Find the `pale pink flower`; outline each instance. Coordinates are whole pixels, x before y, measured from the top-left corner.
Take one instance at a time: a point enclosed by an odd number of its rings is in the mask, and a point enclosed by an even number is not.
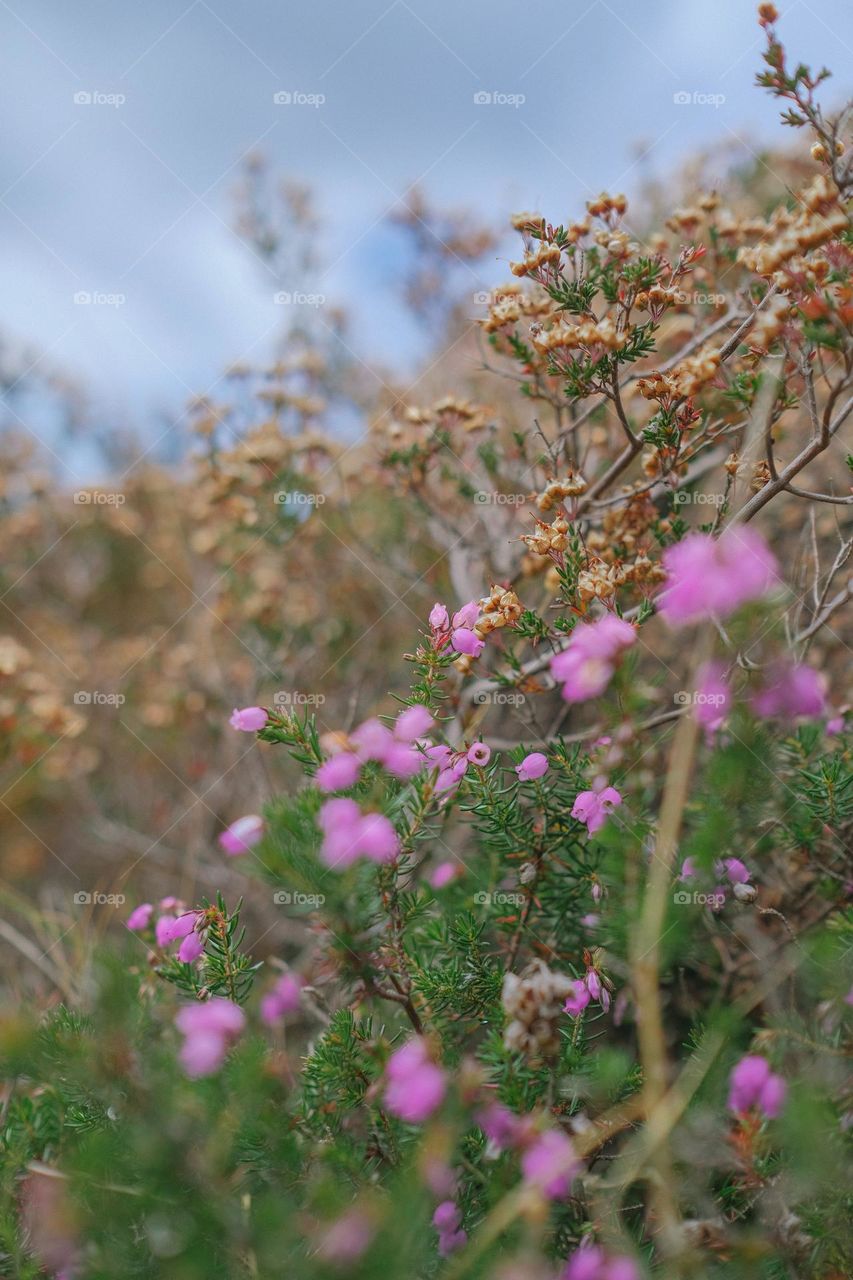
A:
[[[461,1218],[461,1212],[455,1203],[449,1199],[438,1205],[433,1216],[433,1224],[439,1233],[438,1250],[440,1256],[445,1257],[464,1245],[467,1241],[467,1233],[460,1228]]]
[[[218,839],[221,848],[230,856],[236,856],[246,853],[262,839],[264,832],[264,821],[259,815],[247,815],[238,819],[222,832]]]
[[[766,1059],[758,1055],[747,1055],[740,1060],[733,1069],[730,1076],[728,1106],[730,1110],[741,1113],[755,1107],[763,1111],[768,1118],[775,1118],[780,1112],[784,1103],[787,1087],[782,1077],[773,1074]]]
[[[178,1012],[175,1021],[177,1027],[184,1037],[184,1042],[179,1055],[186,1074],[193,1079],[212,1074],[219,1068],[231,1045],[239,1036],[245,1025],[245,1015],[239,1006],[222,997],[213,997],[204,1003],[186,1006]]]
[[[791,720],[799,718],[816,718],[824,715],[826,682],[823,675],[807,665],[782,662],[775,665],[768,674],[768,678],[763,688],[753,697],[751,705],[756,714],[763,718],[779,718]]]
[[[434,718],[426,707],[421,704],[413,704],[398,715],[394,729],[394,735],[399,741],[412,743],[428,734],[435,726]]]
[[[253,706],[240,709],[235,708],[229,720],[231,727],[244,732],[256,732],[264,728],[268,719],[267,711],[263,707]]]
[[[632,1258],[626,1255],[607,1255],[601,1247],[590,1243],[587,1239],[571,1257],[562,1275],[561,1280],[640,1280],[640,1273]]]
[[[712,617],[723,618],[745,603],[763,597],[778,580],[777,562],[762,536],[749,526],[728,528],[717,540],[708,534],[694,533],[664,551],[662,562],[668,576],[666,585],[659,597],[659,611],[672,627]]]
[[[574,802],[571,816],[585,824],[590,834],[594,834],[604,826],[608,816],[614,808],[622,803],[621,794],[611,786],[607,786],[600,790],[592,790],[579,793]]]
[[[341,797],[325,801],[318,814],[318,823],[324,833],[324,839],[320,849],[320,857],[328,866],[345,868],[360,857],[367,857],[378,862],[392,861],[399,851],[399,841],[394,827],[386,817],[377,813],[362,813],[357,803],[350,798]]]
[[[371,760],[382,762],[393,743],[393,735],[390,729],[374,717],[363,722],[350,736],[350,742],[355,748],[358,759],[364,762]]]
[[[143,903],[136,907],[131,913],[126,922],[126,927],[130,930],[136,932],[141,931],[147,928],[151,920],[154,909],[153,904],[149,903]]]
[[[683,860],[680,873],[678,878],[680,882],[684,882],[688,880],[696,877],[697,873],[693,857],[688,857]]]
[[[162,947],[187,937],[194,929],[201,913],[194,911],[190,911],[177,916],[164,915],[158,919],[155,930],[158,945]]]
[[[204,952],[204,941],[199,932],[195,929],[182,940],[177,955],[178,960],[182,963],[192,964],[201,957]]]
[[[451,633],[451,643],[456,652],[476,658],[482,653],[484,646],[484,641],[471,629],[464,627],[458,627]]]
[[[326,760],[318,769],[316,775],[316,783],[322,791],[327,792],[347,789],[355,784],[360,774],[360,761],[354,753],[342,751]]]
[[[551,673],[555,680],[563,685],[562,695],[565,700],[572,703],[586,701],[603,693],[612,678],[623,651],[636,642],[636,631],[633,626],[612,614],[606,614],[596,622],[579,624],[572,633],[566,649],[551,659]]]
[[[296,1012],[300,1007],[302,982],[296,975],[285,973],[279,977],[275,985],[261,1000],[261,1020],[268,1025],[276,1025],[284,1016]]]
[[[548,771],[549,765],[547,756],[539,751],[528,754],[515,768],[515,772],[521,781],[528,781],[540,778]]]
[[[456,864],[450,861],[446,861],[439,864],[432,872],[429,878],[429,882],[433,889],[439,889],[443,888],[457,878],[459,872]]]
[[[443,632],[449,629],[449,615],[446,606],[440,603],[436,603],[430,612],[428,619],[431,629],[435,632]]]
[[[367,1249],[374,1235],[374,1227],[368,1215],[357,1206],[346,1212],[334,1222],[325,1227],[323,1238],[318,1247],[317,1253],[323,1260],[338,1266],[357,1262]]]
[[[452,620],[452,626],[454,629],[459,628],[472,628],[478,620],[480,612],[480,608],[477,602],[473,600],[460,607],[454,614]]]
[[[577,979],[572,982],[572,992],[568,997],[564,1005],[564,1011],[575,1018],[590,1004],[591,994],[584,980]]]
[[[385,1098],[388,1109],[399,1118],[410,1124],[422,1124],[440,1105],[444,1098],[446,1090],[446,1079],[444,1071],[431,1061],[425,1040],[417,1035],[391,1056],[387,1065]]]
[[[550,1199],[564,1198],[569,1194],[571,1183],[580,1167],[570,1141],[562,1131],[555,1129],[548,1129],[541,1134],[523,1154],[521,1162],[522,1172],[525,1182],[538,1188]]]
[[[491,756],[491,748],[485,743],[481,742],[477,742],[470,747],[467,753],[467,759],[470,763],[480,767],[485,767],[489,763]]]
[[[725,873],[731,884],[744,884],[748,882],[750,878],[750,872],[744,863],[733,856],[722,861],[721,866],[721,871]]]

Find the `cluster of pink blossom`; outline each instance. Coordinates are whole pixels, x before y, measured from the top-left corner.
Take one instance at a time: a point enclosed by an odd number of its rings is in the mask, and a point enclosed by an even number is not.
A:
[[[565,1002],[564,1011],[574,1017],[579,1016],[592,1000],[598,1001],[603,1011],[607,1012],[610,1008],[611,998],[608,984],[596,967],[591,966],[587,971],[583,979],[575,979],[572,984],[573,990]]]
[[[393,825],[388,818],[377,812],[362,812],[356,800],[346,797],[336,797],[326,801],[319,811],[317,821],[323,833],[323,839],[319,852],[321,860],[331,868],[344,868],[363,857],[378,863],[390,862],[400,853],[399,839]]]
[[[602,828],[611,812],[622,803],[622,796],[614,787],[607,785],[606,780],[601,778],[595,780],[592,790],[583,791],[576,796],[570,815],[587,826],[588,833],[592,835]]]
[[[445,1200],[436,1207],[432,1221],[439,1235],[438,1246],[439,1255],[444,1257],[461,1247],[467,1242],[467,1234],[461,1227],[461,1213],[455,1202],[451,1200]]]
[[[187,910],[179,899],[167,896],[158,903],[161,913],[154,924],[154,939],[157,947],[163,951],[179,940],[180,944],[177,953],[178,960],[183,963],[194,963],[204,952],[204,930],[205,912],[200,910]],[[132,911],[126,922],[127,928],[134,932],[142,933],[150,929],[155,910],[152,903],[143,903]]]
[[[286,1015],[296,1012],[300,1005],[302,986],[302,981],[297,975],[286,973],[281,975],[272,989],[261,998],[260,1015],[263,1022],[270,1026],[276,1026]]]
[[[777,562],[762,536],[754,528],[729,527],[718,539],[704,533],[692,533],[676,544],[667,548],[662,558],[668,581],[659,597],[659,611],[671,626],[681,626],[704,619],[726,617],[744,603],[761,598],[779,581]]]
[[[634,1260],[626,1255],[607,1255],[601,1247],[585,1241],[569,1260],[560,1280],[640,1280],[640,1273]]]
[[[388,1061],[386,1072],[385,1102],[390,1112],[411,1125],[423,1123],[442,1103],[446,1090],[446,1073],[431,1059],[426,1039],[417,1035],[395,1052]]]
[[[180,1060],[187,1075],[194,1079],[213,1074],[221,1065],[229,1049],[243,1031],[245,1024],[245,1014],[238,1005],[223,997],[213,997],[205,1002],[183,1007],[176,1016],[175,1025],[185,1038],[179,1054]]]
[[[396,778],[405,780],[414,776],[429,765],[424,752],[429,744],[425,737],[434,727],[434,720],[427,708],[416,703],[400,713],[392,730],[375,718],[368,719],[349,735],[348,748],[336,750],[319,768],[316,775],[317,786],[326,793],[347,789],[358,781],[362,766],[369,761],[377,762]]]
[[[475,658],[479,657],[483,650],[485,642],[473,629],[480,618],[480,605],[475,601],[470,601],[454,613],[451,618],[446,607],[440,603],[435,604],[429,614],[429,621],[434,648],[439,651],[449,644],[457,653]]]
[[[552,658],[550,668],[553,678],[562,685],[562,696],[567,702],[578,703],[597,697],[605,691],[613,676],[623,653],[635,643],[637,636],[635,627],[613,614],[608,613],[593,623],[580,623],[572,632],[566,649]]]
[[[218,841],[221,848],[230,856],[237,856],[247,853],[263,838],[265,827],[263,819],[257,815],[246,815],[232,822],[219,836]]]
[[[736,1065],[730,1074],[728,1108],[737,1113],[745,1113],[755,1106],[768,1118],[777,1118],[783,1107],[788,1087],[782,1076],[772,1073],[766,1059],[758,1055],[746,1055]]]
[[[491,749],[485,742],[476,742],[468,748],[455,751],[443,744],[428,747],[425,753],[431,766],[439,770],[434,789],[434,795],[448,798],[457,790],[470,764],[484,769],[489,763],[491,758]]]
[[[518,1116],[500,1103],[491,1103],[475,1116],[494,1151],[515,1150],[521,1152],[521,1170],[526,1184],[537,1189],[549,1199],[562,1199],[569,1195],[572,1181],[579,1171],[579,1161],[570,1141],[563,1131],[555,1128],[541,1129],[534,1116]]]
[[[715,862],[714,873],[718,882],[711,892],[707,893],[707,905],[711,911],[720,911],[725,904],[730,885],[734,896],[738,901],[745,902],[752,901],[756,894],[755,888],[750,882],[752,874],[744,862],[735,857],[728,857]],[[683,860],[678,880],[683,883],[699,878],[699,872],[692,857],[688,857]]]

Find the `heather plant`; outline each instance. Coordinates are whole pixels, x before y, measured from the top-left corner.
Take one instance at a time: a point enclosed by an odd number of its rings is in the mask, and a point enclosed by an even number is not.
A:
[[[0,1023],[4,1094],[0,1269],[9,1276],[418,1276],[617,1280],[651,1277],[835,1277],[853,1274],[849,1179],[853,784],[844,625],[849,614],[850,492],[842,441],[852,409],[848,112],[828,116],[816,95],[827,75],[788,61],[772,4],[760,5],[766,45],[760,84],[784,102],[784,121],[808,139],[803,188],[758,213],[709,190],[653,231],[632,231],[625,196],[603,194],[567,226],[531,212],[513,218],[523,249],[481,320],[483,364],[497,401],[515,383],[520,403],[498,414],[472,385],[419,406],[398,396],[375,411],[369,463],[317,433],[321,366],[302,352],[268,373],[265,415],[199,404],[194,554],[214,566],[219,617],[250,642],[259,665],[200,706],[241,760],[263,763],[270,797],[240,812],[234,794],[222,802],[215,842],[224,888],[196,898],[180,889],[131,901],[121,936],[94,951],[76,985]],[[366,597],[347,600],[324,555],[353,525],[392,565],[406,534],[447,562],[438,592],[415,578],[402,653],[371,653],[371,700],[262,697],[271,670],[303,659],[311,682],[340,659]],[[285,953],[270,955],[246,920],[245,891],[290,923]],[[295,547],[306,589],[292,604],[280,565]],[[24,660],[7,642],[0,671],[13,676]],[[263,522],[282,493],[285,521]],[[222,441],[230,414],[241,423],[236,440]],[[259,399],[238,371],[247,404]]]

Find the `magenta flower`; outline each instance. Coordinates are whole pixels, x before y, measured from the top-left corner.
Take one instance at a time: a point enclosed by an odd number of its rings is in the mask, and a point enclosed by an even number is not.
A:
[[[322,860],[331,867],[346,867],[362,856],[378,862],[391,861],[399,852],[399,841],[394,827],[386,817],[377,813],[362,814],[358,804],[350,798],[341,797],[326,801],[319,811],[318,823],[325,836],[319,852]]]
[[[540,752],[534,752],[525,756],[523,760],[515,767],[515,772],[521,781],[535,780],[541,777],[548,771],[549,763],[546,755]]]
[[[239,1006],[222,997],[213,997],[206,1002],[183,1007],[177,1014],[175,1021],[177,1027],[184,1037],[184,1042],[180,1051],[180,1060],[187,1075],[191,1078],[198,1078],[212,1074],[219,1068],[231,1045],[239,1036],[245,1025],[245,1015]]]
[[[278,1024],[284,1016],[296,1012],[300,1006],[302,983],[298,977],[289,973],[284,973],[277,981],[274,987],[261,999],[261,1018],[264,1023],[271,1026]]]
[[[326,760],[318,769],[316,775],[316,783],[322,791],[327,792],[347,789],[355,784],[360,774],[360,761],[354,753],[342,751]]]
[[[731,1111],[743,1113],[756,1106],[769,1118],[775,1118],[781,1111],[787,1091],[786,1083],[781,1077],[772,1073],[766,1059],[758,1055],[746,1055],[736,1065],[730,1074],[728,1106]]]
[[[173,942],[187,938],[193,931],[202,913],[195,911],[189,911],[177,916],[165,915],[159,918],[155,927],[155,933],[158,946],[163,947],[167,946]]]
[[[750,872],[744,863],[736,858],[733,857],[722,860],[720,873],[724,873],[732,884],[744,884],[748,882],[750,878]]]
[[[640,1273],[634,1261],[626,1255],[607,1256],[601,1247],[585,1241],[569,1260],[566,1268],[562,1274],[561,1280],[640,1280]]]
[[[564,1005],[564,1011],[575,1018],[584,1010],[591,1000],[591,994],[584,980],[577,979],[572,982],[572,993],[568,997]]]
[[[577,625],[572,633],[567,648],[551,660],[551,673],[555,680],[563,685],[562,695],[565,700],[572,703],[586,701],[603,693],[613,676],[623,651],[636,642],[636,630],[630,624],[612,614],[607,614],[596,622]]]
[[[222,832],[218,839],[221,848],[230,856],[236,856],[246,853],[262,839],[264,832],[264,821],[259,815],[247,815],[238,819]]]
[[[485,767],[489,763],[491,756],[491,748],[486,744],[482,742],[477,742],[470,747],[467,753],[467,759],[470,763],[480,767]]]
[[[244,732],[256,732],[264,728],[268,719],[267,711],[263,707],[254,706],[241,709],[235,708],[229,720],[231,727]]]
[[[717,539],[702,533],[690,534],[680,542],[666,549],[663,555],[663,564],[668,576],[667,583],[659,598],[659,610],[669,625],[675,627],[711,617],[726,617],[741,605],[764,596],[778,580],[777,562],[762,536],[749,527],[730,527]]]
[[[126,927],[130,930],[136,932],[141,931],[147,928],[150,922],[154,909],[153,904],[149,903],[144,903],[136,907],[131,913],[126,922]]]
[[[427,708],[420,704],[413,704],[398,715],[394,729],[394,736],[401,742],[413,743],[417,740],[427,735],[435,726],[435,721]]]
[[[178,950],[177,957],[181,963],[191,964],[198,960],[204,952],[204,940],[195,928],[183,940]]]
[[[460,1229],[461,1217],[461,1212],[456,1204],[450,1200],[446,1200],[437,1206],[433,1216],[433,1223],[439,1234],[438,1251],[440,1256],[445,1257],[465,1244],[467,1240],[467,1233]]]
[[[477,658],[482,653],[485,643],[473,630],[465,627],[458,627],[451,633],[451,645],[458,653]]]
[[[444,1098],[446,1090],[446,1079],[444,1071],[429,1059],[427,1044],[423,1037],[418,1036],[409,1041],[392,1055],[387,1065],[385,1098],[388,1109],[399,1118],[410,1124],[422,1124],[440,1105]]]
[[[492,1144],[501,1151],[517,1146],[525,1135],[525,1125],[523,1119],[499,1103],[491,1103],[475,1115],[475,1120]]]
[[[555,1129],[548,1129],[540,1135],[524,1153],[521,1162],[522,1172],[525,1182],[537,1188],[549,1199],[564,1198],[569,1194],[571,1183],[578,1171],[579,1165],[570,1141],[562,1131]]]
[[[600,790],[592,790],[579,793],[574,802],[571,816],[585,824],[590,835],[601,829],[614,808],[622,803],[621,794],[613,787],[607,786]]]
[[[807,665],[782,662],[773,667],[763,688],[753,697],[751,705],[756,714],[763,718],[778,718],[792,720],[799,718],[816,718],[824,715],[826,681],[822,674]]]
[[[350,741],[355,748],[359,760],[363,762],[371,760],[382,762],[393,743],[393,735],[390,729],[382,724],[377,718],[371,718],[362,723],[350,736]]]

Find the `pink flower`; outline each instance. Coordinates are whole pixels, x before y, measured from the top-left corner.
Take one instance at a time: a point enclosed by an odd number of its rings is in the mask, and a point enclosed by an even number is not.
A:
[[[260,841],[264,833],[264,821],[259,815],[247,815],[238,819],[222,832],[218,839],[221,848],[230,856],[236,856],[246,853]]]
[[[140,904],[140,905],[132,911],[126,922],[126,927],[132,931],[141,931],[147,928],[150,922],[154,909],[153,904],[149,903]]]
[[[429,878],[429,882],[433,889],[441,889],[457,878],[458,872],[458,868],[456,864],[450,861],[446,861],[439,864],[432,872]]]
[[[585,982],[579,979],[573,981],[572,986],[573,990],[566,1000],[563,1011],[574,1017],[578,1016],[590,1002],[591,994]]]
[[[560,1280],[640,1280],[640,1273],[632,1259],[626,1255],[607,1256],[601,1247],[585,1241],[569,1260]]]
[[[564,1198],[569,1194],[571,1183],[578,1171],[578,1162],[570,1141],[561,1130],[549,1129],[542,1133],[527,1150],[522,1157],[521,1166],[525,1182],[538,1188],[550,1199]]]
[[[446,1080],[444,1071],[430,1060],[425,1040],[419,1036],[409,1041],[392,1055],[387,1066],[387,1081],[385,1093],[386,1105],[393,1114],[410,1124],[419,1124],[424,1122],[442,1102],[446,1092]]]
[[[777,562],[763,538],[753,529],[746,527],[730,527],[717,539],[702,533],[693,533],[664,551],[663,564],[668,576],[667,584],[659,597],[659,610],[670,626],[678,626],[711,617],[725,617],[744,603],[760,598],[767,593],[778,579]]]
[[[612,810],[622,803],[622,797],[616,789],[609,785],[598,791],[592,790],[579,793],[574,802],[570,815],[585,824],[590,835],[600,830]]]
[[[385,726],[376,718],[371,718],[361,724],[350,736],[350,741],[355,748],[359,760],[363,762],[371,760],[382,762],[393,743],[393,736],[390,729]]]
[[[587,971],[584,981],[591,997],[596,1000],[600,999],[603,989],[602,982],[596,969],[592,968]]]
[[[787,1091],[786,1083],[780,1076],[772,1074],[767,1060],[758,1055],[746,1055],[736,1065],[730,1074],[728,1106],[730,1110],[741,1113],[757,1106],[769,1118],[775,1118],[781,1111]]]
[[[239,1006],[222,997],[212,997],[207,1002],[186,1006],[178,1012],[175,1021],[177,1028],[185,1038],[179,1057],[186,1073],[191,1079],[213,1074],[222,1063],[230,1046],[239,1036],[245,1026],[245,1015]]]
[[[363,856],[378,862],[391,861],[399,852],[399,841],[394,827],[386,817],[377,813],[362,814],[358,804],[350,798],[342,797],[326,801],[319,811],[318,823],[324,833],[324,839],[319,852],[322,860],[331,867],[346,867]]]
[[[826,681],[822,674],[807,665],[779,663],[770,671],[765,687],[752,698],[752,707],[757,715],[764,718],[780,718],[792,720],[800,717],[815,718],[824,715]]]
[[[464,605],[453,614],[452,625],[453,628],[472,628],[476,623],[479,617],[480,609],[478,602],[472,600]]]
[[[435,727],[435,721],[427,708],[420,704],[413,704],[398,715],[394,729],[394,735],[399,741],[412,743],[428,734]]]
[[[572,703],[586,701],[603,693],[612,678],[623,651],[636,642],[636,632],[633,626],[612,614],[607,614],[596,622],[578,625],[572,633],[567,648],[551,660],[551,673],[555,680],[563,684],[562,695],[565,700]]]
[[[541,777],[548,771],[549,763],[546,755],[539,752],[534,752],[529,754],[516,766],[515,771],[521,781],[535,780]]]
[[[302,982],[297,976],[286,972],[278,980],[273,988],[261,999],[261,1017],[263,1022],[268,1025],[275,1025],[285,1016],[297,1011],[300,1005]]]
[[[461,1217],[461,1212],[455,1203],[451,1200],[447,1200],[438,1205],[433,1216],[433,1224],[439,1233],[438,1250],[440,1256],[445,1257],[462,1246],[467,1242],[467,1233],[460,1229]]]
[[[231,727],[244,732],[256,732],[264,728],[268,719],[267,711],[261,707],[254,706],[241,709],[235,708],[229,720]]]
[[[157,922],[155,930],[158,946],[164,947],[175,941],[186,938],[194,930],[201,913],[196,911],[190,911],[177,916],[163,915]]]
[[[430,628],[435,632],[443,632],[449,629],[449,616],[447,608],[442,603],[436,603],[433,607],[428,617]]]
[[[692,857],[688,857],[683,860],[681,870],[678,878],[681,883],[696,877],[697,873],[694,861]]]
[[[322,791],[329,792],[346,789],[354,785],[358,779],[360,771],[360,761],[354,753],[342,751],[326,760],[318,769],[316,775],[316,782]]]
[[[721,865],[724,872],[729,880],[731,884],[744,884],[748,882],[750,878],[750,872],[744,863],[736,858],[732,857],[723,860]]]
[[[524,1136],[525,1125],[523,1119],[499,1103],[491,1103],[475,1115],[475,1120],[492,1144],[500,1150],[505,1150],[518,1145]]]
[[[165,948],[173,939],[170,930],[175,921],[175,917],[170,915],[163,915],[156,920],[155,929],[155,937],[156,945],[161,948]]]
[[[177,954],[178,960],[182,963],[192,964],[201,957],[204,952],[204,941],[198,931],[194,930],[183,939]]]
[[[711,735],[721,728],[730,710],[731,698],[729,687],[725,679],[725,666],[719,662],[708,662],[701,667],[698,673],[697,687],[697,695],[694,706],[694,714],[698,723],[704,727],[707,734]]]
[[[484,646],[484,641],[471,629],[464,627],[458,627],[451,633],[451,643],[456,652],[476,658],[482,653]]]
[[[486,744],[482,742],[477,742],[470,747],[467,753],[467,759],[470,763],[480,767],[485,767],[489,763],[491,756],[491,748]]]
[[[827,720],[825,731],[827,735],[836,735],[844,732],[845,724],[845,718],[843,714],[834,716]]]
[[[367,1249],[374,1235],[374,1228],[367,1214],[356,1206],[348,1211],[325,1229],[324,1237],[317,1249],[318,1255],[324,1260],[339,1266],[357,1261]]]

